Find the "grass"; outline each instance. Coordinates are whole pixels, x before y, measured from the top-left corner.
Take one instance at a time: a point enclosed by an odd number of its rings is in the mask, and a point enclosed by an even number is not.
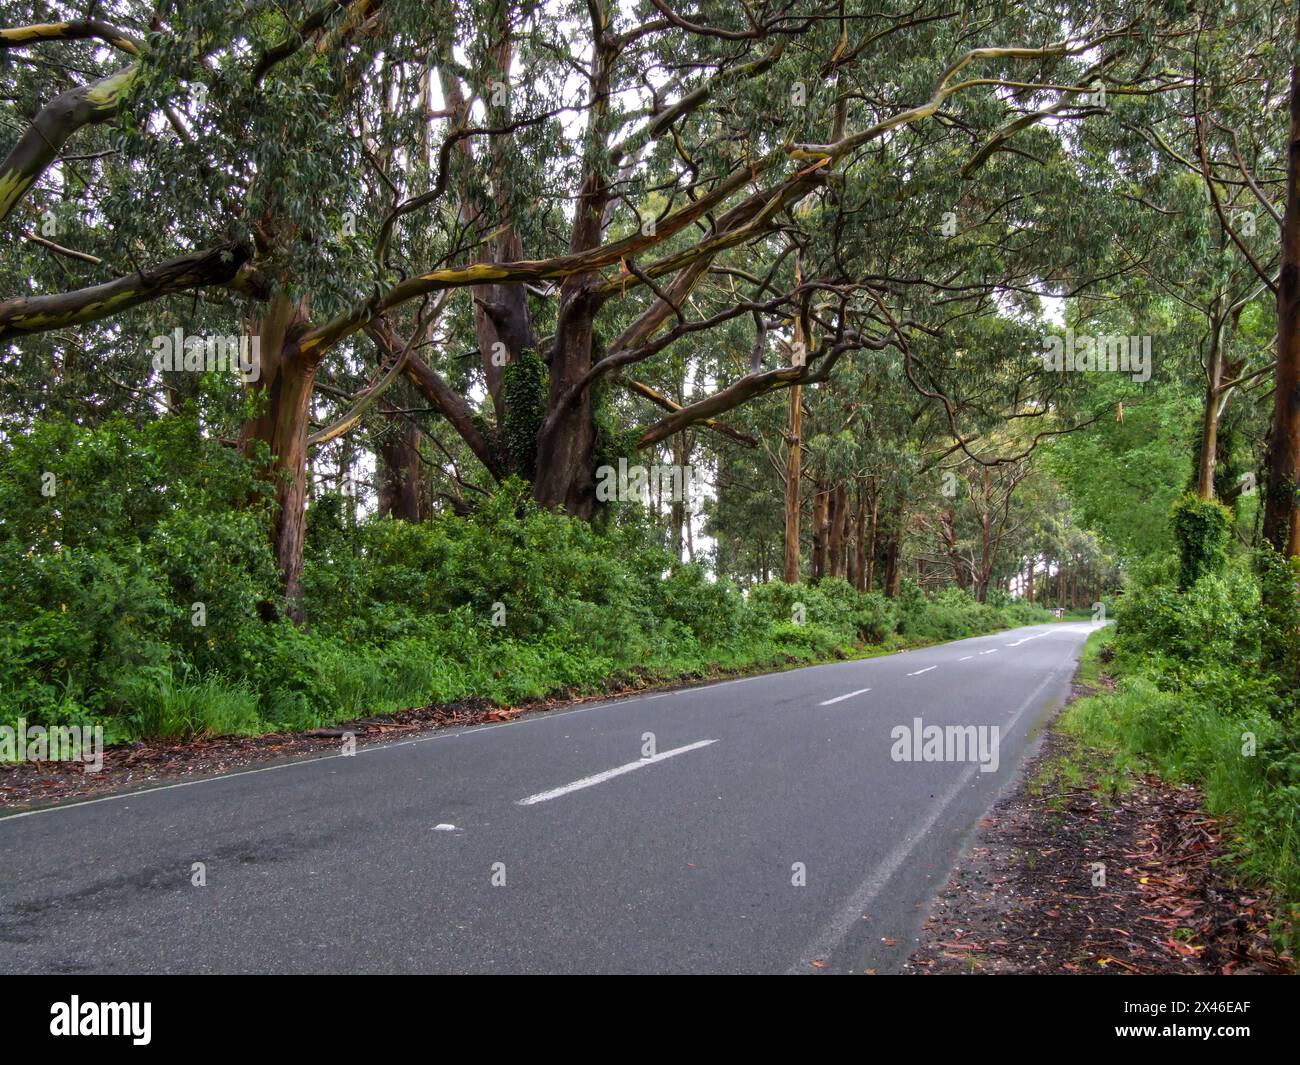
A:
[[[1082,656],[1076,681],[1100,691],[1069,704],[1059,720],[1059,732],[1066,742],[1054,779],[1067,781],[1094,780],[1103,794],[1119,795],[1136,773],[1153,772],[1171,783],[1192,783],[1201,788],[1205,810],[1226,823],[1225,835],[1238,879],[1245,885],[1270,891],[1282,904],[1275,930],[1281,946],[1293,949],[1300,943],[1300,789],[1275,780],[1268,755],[1282,744],[1282,729],[1262,708],[1227,709],[1213,699],[1161,689],[1154,678],[1132,664],[1104,663],[1105,650],[1114,640],[1113,626],[1090,635]],[[1051,773],[1047,767],[1037,786],[1046,787]]]
[[[946,642],[932,634],[905,636],[892,633],[879,644],[862,643],[817,625],[796,626],[779,623],[762,637],[744,636],[704,646],[695,642],[660,649],[644,661],[618,660],[593,654],[581,654],[550,640],[503,640],[481,647],[445,648],[417,639],[401,640],[382,648],[335,648],[301,659],[300,690],[259,691],[247,682],[216,675],[177,680],[167,670],[136,675],[121,688],[134,710],[106,733],[109,742],[136,738],[175,739],[302,730],[476,697],[500,706],[515,706],[544,699],[594,695],[708,679],[776,672],[835,661],[870,658]],[[979,636],[1008,626],[1001,623],[968,633]]]
[[[1108,625],[1091,633],[1086,640],[1075,677],[1077,683],[1095,689],[1101,686],[1102,667],[1106,649],[1112,646],[1117,628],[1113,625]]]
[[[175,680],[168,674],[133,679],[126,687],[134,705],[131,724],[140,734],[176,737],[209,737],[221,735],[251,735],[261,731],[258,694],[245,682],[231,682],[218,675],[210,675],[195,681]]]

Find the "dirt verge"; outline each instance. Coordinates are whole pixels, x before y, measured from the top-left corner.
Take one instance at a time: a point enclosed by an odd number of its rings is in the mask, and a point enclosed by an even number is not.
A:
[[[1204,812],[1197,788],[1171,785],[1151,775],[1130,775],[1123,789],[1111,790],[1097,756],[1081,750],[1052,723],[1039,754],[1028,764],[1018,787],[995,805],[939,896],[906,971],[918,974],[1008,973],[1013,974],[1234,974],[1290,972],[1295,960],[1272,951],[1268,928],[1274,916],[1269,901],[1231,883],[1222,824]],[[1073,698],[1093,691],[1075,684]]]

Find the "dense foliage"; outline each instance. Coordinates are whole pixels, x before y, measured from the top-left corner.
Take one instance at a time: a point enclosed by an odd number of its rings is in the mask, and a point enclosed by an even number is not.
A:
[[[0,722],[24,716],[32,723],[104,722],[114,737],[177,736],[306,727],[475,695],[509,704],[558,692],[729,668],[808,661],[895,645],[897,640],[947,639],[1050,616],[1025,606],[995,609],[952,590],[930,601],[914,586],[895,603],[832,580],[815,587],[759,586],[747,596],[728,580],[712,580],[700,565],[677,565],[642,519],[594,526],[537,508],[521,482],[509,481],[467,519],[448,512],[419,524],[372,516],[353,523],[346,495],[324,494],[313,504],[313,537],[303,580],[311,627],[262,618],[277,589],[264,507],[245,503],[255,486],[255,465],[201,434],[198,418],[178,416],[136,426],[117,419],[91,431],[57,419],[0,447]],[[58,492],[32,508],[28,486],[51,472]]]
[[[1300,697],[1292,679],[1269,671],[1268,644],[1282,645],[1287,661],[1300,660],[1300,625],[1270,614],[1261,595],[1261,566],[1244,552],[1182,588],[1181,567],[1172,555],[1140,568],[1121,601],[1117,629],[1108,631],[1103,653],[1107,671],[1119,679],[1115,690],[1077,703],[1064,718],[1068,729],[1090,744],[1113,752],[1119,780],[1125,768],[1155,768],[1169,780],[1200,784],[1209,811],[1228,820],[1234,854],[1247,879],[1275,891],[1281,903],[1276,931],[1289,947],[1300,945]]]

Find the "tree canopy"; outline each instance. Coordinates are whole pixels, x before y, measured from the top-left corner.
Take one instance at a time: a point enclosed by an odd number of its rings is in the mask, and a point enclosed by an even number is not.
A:
[[[1294,12],[1277,1],[1222,6],[1170,0],[854,4],[845,0],[782,0],[685,6],[673,0],[263,3],[17,0],[0,29],[2,113],[0,308],[1,437],[8,443],[181,425],[203,463],[245,462],[245,484],[212,507],[264,528],[276,585],[251,597],[260,621],[313,623],[303,575],[337,532],[380,517],[418,525],[447,515],[469,520],[503,492],[601,530],[645,526],[675,567],[693,561],[742,586],[840,579],[897,600],[905,584],[1084,609],[1119,587],[1125,569],[1173,550],[1172,505],[1185,492],[1234,507],[1236,542],[1295,554],[1300,405],[1293,268],[1300,260],[1288,153],[1297,119]],[[609,470],[669,470],[646,480],[645,507],[626,508],[626,478],[604,499]]]

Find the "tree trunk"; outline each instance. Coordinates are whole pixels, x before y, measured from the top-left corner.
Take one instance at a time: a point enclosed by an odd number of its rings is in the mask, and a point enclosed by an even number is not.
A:
[[[865,590],[870,593],[873,589],[876,565],[878,518],[879,495],[873,491],[871,505],[869,531],[869,542],[867,552],[867,569],[865,583]]]
[[[901,589],[902,563],[902,545],[905,513],[903,505],[900,501],[894,508],[885,546],[884,559],[885,568],[884,585],[885,595],[889,598],[897,598]]]
[[[828,556],[827,565],[828,575],[833,578],[843,578],[845,574],[845,555],[847,520],[848,516],[847,492],[844,486],[840,485],[831,492],[829,498],[828,533],[827,550]]]
[[[979,571],[977,581],[977,600],[981,603],[986,602],[990,576],[995,559],[992,537],[991,518],[990,474],[987,467],[983,467],[981,472],[982,480],[982,487],[980,520],[981,538]]]
[[[674,491],[670,503],[670,520],[674,557],[676,561],[681,562],[684,548],[685,505],[678,492]],[[672,438],[672,454],[675,473],[685,468],[685,445],[684,434],[680,433]]]
[[[546,427],[540,435],[533,494],[539,504],[585,520],[592,518],[595,507],[595,429],[590,388],[584,389],[579,397],[568,404],[563,401],[569,390],[579,382],[591,365],[595,298],[589,286],[595,284],[595,274],[579,285],[570,277],[561,288],[561,321],[551,362]]]
[[[830,495],[829,491],[816,487],[814,494],[812,520],[812,541],[811,578],[816,582],[826,575],[827,565],[826,566]]]
[[[965,589],[967,584],[967,568],[957,546],[955,525],[956,519],[955,510],[951,507],[938,515],[939,529],[945,553],[948,557],[955,584],[960,589]]]
[[[504,367],[526,349],[537,347],[524,285],[481,284],[472,287],[475,330],[487,386],[499,427],[504,424],[508,414],[502,392]],[[509,212],[513,183],[507,134],[491,134],[488,143],[492,192],[464,190],[459,203],[460,221],[468,228],[494,208],[504,223],[496,231],[495,239],[483,244],[476,257],[477,262],[521,260],[527,256]],[[508,78],[514,55],[508,7],[504,5],[495,11],[483,43],[489,68],[481,72],[485,83],[493,77]],[[470,123],[470,107],[461,90],[460,81],[439,65],[438,72],[442,96],[458,122]],[[490,93],[482,102],[489,114],[488,125],[507,130],[511,124],[510,94],[495,100]],[[473,170],[474,152],[470,138],[457,141],[455,148]],[[426,131],[430,124],[426,119],[421,128]]]
[[[559,289],[554,343],[549,355],[549,392],[545,419],[539,437],[534,496],[540,504],[588,521],[595,511],[595,432],[592,387],[583,388],[571,401],[566,400],[592,367],[595,336],[594,319],[600,308],[599,288],[602,280],[598,270],[566,276]],[[602,166],[607,159],[595,145],[605,143],[605,122],[611,102],[610,82],[615,56],[611,33],[597,37],[589,71],[588,154],[591,168],[584,179],[574,209],[569,245],[570,254],[581,254],[601,245],[610,188]],[[650,317],[669,315],[672,310],[661,299]],[[509,163],[503,156],[500,174],[508,181]],[[509,4],[500,9],[508,18]]]
[[[422,521],[427,511],[423,488],[419,447],[419,432],[417,428],[395,418],[380,440],[377,456],[378,462],[378,515],[410,522]]]
[[[866,575],[867,561],[867,513],[865,491],[860,486],[858,496],[858,505],[856,513],[856,530],[854,556],[854,587],[860,592],[867,590],[867,579]]]
[[[265,475],[272,485],[277,503],[273,529],[273,551],[290,617],[300,618],[302,555],[306,529],[305,513],[307,493],[306,462],[310,408],[317,362],[299,352],[294,337],[295,329],[305,320],[304,307],[283,294],[275,298],[258,324],[259,377],[250,387],[262,405],[260,414],[241,428],[241,445],[246,455],[255,455],[258,444],[266,444],[271,459]]]
[[[1300,297],[1300,62],[1292,61],[1289,116],[1289,144],[1285,210],[1282,229],[1280,273],[1277,298],[1278,332],[1274,407],[1268,454],[1268,478],[1262,536],[1276,549],[1288,557],[1300,554],[1300,523],[1297,519],[1297,486],[1300,481]],[[1300,12],[1295,27],[1296,46],[1300,48]]]
[[[1207,383],[1205,393],[1197,477],[1197,495],[1200,500],[1209,501],[1215,499],[1214,480],[1218,440],[1219,393],[1223,374],[1222,323],[1218,315],[1217,302],[1211,318],[1210,355],[1207,370]]]
[[[788,430],[787,437],[788,449],[786,469],[784,548],[784,579],[786,583],[798,583],[800,576],[800,549],[801,435],[802,414],[801,401],[802,386],[796,385],[790,388]]]

